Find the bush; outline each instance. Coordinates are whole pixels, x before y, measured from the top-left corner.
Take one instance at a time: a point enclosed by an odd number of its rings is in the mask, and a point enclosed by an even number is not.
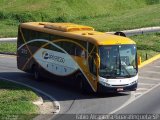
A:
[[[160,0],[145,0],[147,5],[159,4],[160,2]]]

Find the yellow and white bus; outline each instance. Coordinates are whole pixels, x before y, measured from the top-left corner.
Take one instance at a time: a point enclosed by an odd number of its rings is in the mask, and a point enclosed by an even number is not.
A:
[[[26,23],[19,24],[18,34],[17,47],[17,65],[19,69],[24,71],[33,73],[36,80],[38,80],[43,77],[48,78],[59,80],[63,80],[69,83],[73,83],[79,86],[82,90],[95,92],[100,91],[115,92],[132,91],[136,90],[138,81],[138,71],[137,56],[136,43],[130,39],[125,37],[103,33],[94,30],[94,28],[87,26],[79,25],[71,23],[61,23],[39,22],[30,22]]]

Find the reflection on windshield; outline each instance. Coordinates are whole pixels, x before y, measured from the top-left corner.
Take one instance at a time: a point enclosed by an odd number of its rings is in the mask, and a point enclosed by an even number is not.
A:
[[[110,78],[119,77],[128,77],[135,76],[137,73],[136,53],[136,49],[135,45],[117,45],[113,46],[102,46],[99,48],[101,61],[100,70],[100,76],[105,77],[112,77]]]

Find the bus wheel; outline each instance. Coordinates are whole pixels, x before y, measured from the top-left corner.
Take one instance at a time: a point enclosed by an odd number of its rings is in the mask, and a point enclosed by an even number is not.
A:
[[[33,72],[34,78],[36,81],[40,81],[42,78],[39,72],[37,67],[35,66],[34,65]]]
[[[88,94],[88,90],[87,92],[86,87],[84,80],[81,78],[79,78],[79,89],[82,94]]]

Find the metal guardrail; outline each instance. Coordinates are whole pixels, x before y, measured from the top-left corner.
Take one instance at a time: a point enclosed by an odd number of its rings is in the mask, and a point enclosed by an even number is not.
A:
[[[130,30],[121,31],[127,35],[125,36],[130,36],[144,34],[158,32],[160,32],[160,27],[152,27],[148,28],[143,28]]]
[[[156,26],[158,27],[150,27],[137,29],[127,30],[121,31],[119,32],[123,32],[126,36],[130,36],[144,34],[158,32],[160,32],[160,26]],[[108,33],[113,34],[116,32],[105,32]]]
[[[17,42],[17,38],[0,38],[0,43],[3,42]],[[14,52],[0,52],[0,54],[15,55],[17,54]]]
[[[0,38],[0,42],[16,42],[17,40],[16,36],[15,38]]]

